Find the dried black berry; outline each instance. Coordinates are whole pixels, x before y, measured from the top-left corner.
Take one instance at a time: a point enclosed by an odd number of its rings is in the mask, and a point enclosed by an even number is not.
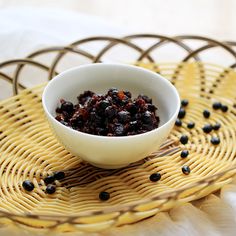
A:
[[[65,101],[61,104],[61,110],[69,113],[73,112],[73,104],[71,102]]]
[[[132,103],[133,104],[128,104],[127,110],[132,114],[133,114],[137,113],[139,109],[137,105]]]
[[[186,99],[184,99],[181,101],[181,105],[184,107],[186,107],[188,105],[189,101]]]
[[[132,131],[136,131],[138,128],[138,123],[136,120],[134,121],[129,122],[129,130]]]
[[[103,109],[104,110],[111,104],[106,100],[102,100],[99,104],[99,108]]]
[[[127,111],[121,111],[117,113],[118,117],[118,120],[122,123],[127,123],[130,119],[130,113]]]
[[[182,171],[185,175],[189,175],[191,171],[189,167],[190,166],[186,166],[186,165],[182,167]]]
[[[189,122],[187,125],[188,128],[191,129],[195,127],[195,123],[193,122]]]
[[[142,115],[142,121],[146,124],[152,124],[152,116],[151,112],[147,111]]]
[[[27,180],[23,181],[22,185],[25,190],[28,191],[32,191],[34,189],[34,185],[31,181]]]
[[[99,195],[99,199],[103,201],[105,201],[109,200],[110,196],[111,195],[107,192],[103,191],[104,192],[100,192]]]
[[[212,137],[211,139],[211,143],[214,145],[218,145],[220,142],[220,138],[218,137]]]
[[[114,88],[110,88],[108,91],[108,95],[111,96],[117,95],[118,93],[118,89]]]
[[[65,173],[62,171],[56,171],[58,172],[54,172],[54,177],[56,180],[60,180],[65,178]]]
[[[180,138],[180,142],[183,144],[187,144],[188,142],[188,136],[186,135],[182,135]]]
[[[177,118],[175,124],[175,125],[179,127],[182,126],[182,121],[181,120]]]
[[[111,119],[115,117],[117,113],[117,109],[116,108],[112,106],[108,106],[105,110],[105,115],[109,118],[107,119]]]
[[[128,91],[124,91],[124,93],[127,97],[131,98],[132,96],[130,92]]]
[[[189,151],[187,150],[183,150],[181,153],[181,158],[185,158],[189,155]]]
[[[222,105],[220,102],[214,102],[212,106],[213,109],[216,110],[221,109]]]
[[[208,124],[207,124],[201,129],[206,133],[210,133],[211,132],[213,128],[212,125]]]
[[[152,99],[145,95],[140,95],[137,97],[142,99],[147,103],[152,103]]]
[[[149,110],[147,111],[154,112],[158,109],[154,106],[156,105],[151,104],[147,104],[147,108]]]
[[[54,176],[46,176],[48,177],[44,178],[44,182],[46,185],[49,184],[53,183],[55,180]]]
[[[161,178],[161,174],[159,173],[155,173],[151,174],[149,178],[151,180],[149,181],[155,182],[159,181]]]
[[[116,124],[114,128],[114,135],[119,136],[123,136],[125,131],[124,128],[125,127],[121,124]]]
[[[56,189],[57,188],[53,185],[49,184],[46,188],[46,193],[51,194],[55,193]]]
[[[215,123],[217,124],[213,125],[213,129],[215,130],[219,130],[221,126],[221,124],[219,123]]]
[[[208,110],[204,110],[203,112],[203,116],[206,118],[209,118],[210,116],[210,112]]]
[[[185,117],[186,113],[185,109],[184,108],[180,108],[178,115],[179,116],[177,117],[181,119]]]
[[[228,110],[228,106],[226,105],[222,105],[221,109],[223,112],[227,112]]]

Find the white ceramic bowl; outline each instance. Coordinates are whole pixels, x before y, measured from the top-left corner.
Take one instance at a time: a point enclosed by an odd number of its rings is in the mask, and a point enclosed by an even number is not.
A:
[[[145,157],[158,149],[170,132],[176,120],[180,106],[180,101],[178,93],[173,85],[169,81],[158,74],[142,68],[130,65],[114,64],[90,64],[68,70],[60,74],[50,81],[43,92],[42,101],[46,116],[53,131],[58,139],[65,147],[70,152],[95,166],[111,169],[123,167],[128,165]],[[93,135],[77,131],[63,125],[55,119],[55,110],[58,105],[61,98],[77,103],[77,96],[87,90],[91,90],[97,93],[106,93],[110,87],[115,87],[121,90],[127,90],[131,92],[133,98],[142,93],[152,98],[153,102],[158,108],[158,114],[160,118],[160,123],[159,127],[146,133],[130,136],[112,137]]]

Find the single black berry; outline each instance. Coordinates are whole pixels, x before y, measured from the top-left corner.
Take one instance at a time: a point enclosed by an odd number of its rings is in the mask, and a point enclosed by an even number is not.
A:
[[[108,106],[105,110],[105,115],[110,119],[111,119],[115,117],[117,113],[117,109],[116,108],[112,106]]]
[[[56,180],[60,180],[65,178],[65,173],[62,171],[56,171],[58,172],[54,172],[54,177]]]
[[[210,112],[208,110],[204,110],[203,112],[203,116],[206,118],[209,118],[210,116]]]
[[[182,171],[185,175],[189,175],[191,171],[189,167],[190,166],[186,166],[186,165],[182,167]]]
[[[186,113],[185,109],[184,108],[180,108],[178,115],[179,116],[177,117],[181,119],[185,117]]]
[[[182,135],[180,138],[180,142],[183,144],[187,144],[188,142],[188,136],[186,135]]]
[[[61,110],[66,112],[69,113],[73,112],[73,103],[69,102],[70,101],[66,101],[62,103],[61,106]]]
[[[132,131],[136,131],[138,128],[138,123],[135,119],[134,121],[129,122],[129,130]]]
[[[49,184],[46,188],[46,193],[51,194],[55,193],[56,189],[55,185],[53,185]]]
[[[178,118],[177,117],[175,124],[175,125],[179,127],[182,126],[182,121]]]
[[[186,99],[184,99],[181,101],[181,105],[184,107],[186,107],[188,105],[189,101]]]
[[[131,98],[132,96],[131,92],[127,91],[124,91],[124,93],[127,97]]]
[[[221,109],[223,112],[227,112],[228,110],[228,106],[227,105],[223,105],[222,104]]]
[[[181,157],[184,158],[185,158],[189,155],[189,151],[187,150],[183,150],[181,153]]]
[[[205,126],[201,129],[206,133],[210,133],[211,132],[213,128],[212,125],[208,124],[204,125]]]
[[[32,191],[34,189],[34,185],[31,181],[27,180],[23,181],[22,185],[25,190],[28,191]]]
[[[106,100],[102,100],[99,104],[99,108],[103,109],[104,110],[111,104]]]
[[[157,109],[155,105],[151,104],[147,104],[147,109],[152,112],[155,112]]]
[[[142,121],[146,124],[152,124],[152,116],[151,112],[147,111],[142,115]]]
[[[124,135],[125,129],[124,131],[124,126],[121,124],[116,124],[114,130],[114,135],[119,136],[120,136]]]
[[[151,174],[149,178],[151,180],[149,181],[155,182],[159,181],[161,178],[161,174],[159,173],[155,173]]]
[[[213,125],[213,129],[215,130],[219,130],[221,126],[221,124],[219,123],[215,123],[217,124]]]
[[[108,192],[102,191],[104,192],[100,192],[99,195],[99,199],[103,201],[107,201],[110,197],[110,194]]]
[[[212,137],[211,139],[211,143],[214,145],[218,145],[220,142],[220,138],[218,137]]]
[[[54,176],[46,176],[48,177],[44,178],[44,183],[47,185],[53,183],[55,180]]]
[[[214,102],[212,106],[213,109],[216,110],[221,109],[222,105],[220,102]]]
[[[121,111],[119,112],[118,113],[118,118],[121,123],[125,123],[129,121],[130,119],[130,113],[127,111]]]
[[[187,125],[188,128],[191,129],[195,127],[195,123],[193,122],[189,122]]]

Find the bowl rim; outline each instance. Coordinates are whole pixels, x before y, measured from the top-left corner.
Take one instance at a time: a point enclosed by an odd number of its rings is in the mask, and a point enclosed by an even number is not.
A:
[[[136,138],[143,137],[156,132],[165,128],[168,124],[172,122],[175,117],[177,117],[178,111],[179,113],[180,105],[181,103],[179,94],[177,90],[173,84],[170,81],[159,74],[150,70],[137,66],[133,65],[129,65],[120,63],[90,63],[92,64],[87,64],[74,67],[73,67],[62,72],[51,79],[46,86],[43,91],[42,98],[42,103],[44,110],[48,117],[53,120],[53,122],[57,123],[57,124],[70,132],[81,135],[81,136],[97,138],[98,139],[107,139],[105,140],[117,139],[122,140],[120,139]],[[104,136],[91,134],[75,130],[69,127],[62,124],[58,121],[55,118],[48,110],[47,106],[46,105],[46,96],[47,92],[53,85],[55,83],[59,80],[63,79],[64,75],[83,68],[96,67],[100,67],[102,66],[106,66],[111,67],[117,66],[125,68],[129,68],[141,71],[145,73],[147,73],[151,76],[157,77],[170,87],[172,91],[175,95],[177,99],[177,104],[175,112],[173,114],[165,123],[158,127],[154,129],[141,134],[138,134],[126,136]]]

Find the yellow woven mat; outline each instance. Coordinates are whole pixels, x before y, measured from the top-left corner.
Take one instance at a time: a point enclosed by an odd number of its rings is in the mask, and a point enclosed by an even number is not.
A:
[[[234,106],[236,95],[236,73],[232,70],[208,64],[191,63],[183,64],[162,64],[158,65],[148,64],[139,64],[139,65],[156,71],[172,81],[177,88],[182,98],[188,99],[189,103],[182,127],[175,127],[170,136],[159,152],[141,161],[121,170],[102,170],[81,162],[80,158],[73,156],[60,145],[53,135],[44,116],[41,101],[42,85],[29,90],[25,90],[18,95],[0,103],[0,170],[1,176],[0,187],[0,211],[1,221],[8,224],[15,223],[36,228],[44,228],[62,231],[74,230],[97,231],[113,226],[131,223],[150,216],[160,211],[166,210],[182,202],[186,202],[202,197],[229,182],[235,173],[236,140],[235,136],[236,126],[236,110]],[[57,170],[63,170],[66,174],[65,180],[56,183],[57,189],[55,194],[49,195],[45,193],[45,186],[42,179]],[[217,122],[221,123],[221,128],[206,135],[201,128],[208,123],[213,124]],[[35,186],[34,191],[29,193],[23,190],[21,184],[24,179],[31,179]],[[219,101],[229,106],[229,110],[225,112],[212,110],[213,101]],[[111,196],[107,202],[101,202],[98,198],[99,191],[108,191]],[[159,172],[162,176],[161,181],[154,183],[149,181],[149,175],[154,172]],[[179,139],[182,134],[189,135],[189,142],[185,145],[179,144]],[[211,136],[218,136],[221,141],[219,145],[214,145],[210,143]],[[190,154],[185,160],[179,156],[182,149],[188,149]],[[192,172],[188,175],[184,175],[181,169],[183,165],[188,165]],[[203,117],[202,112],[205,108],[211,112],[211,117],[207,119]],[[196,123],[195,128],[187,129],[187,123],[192,121]]]

